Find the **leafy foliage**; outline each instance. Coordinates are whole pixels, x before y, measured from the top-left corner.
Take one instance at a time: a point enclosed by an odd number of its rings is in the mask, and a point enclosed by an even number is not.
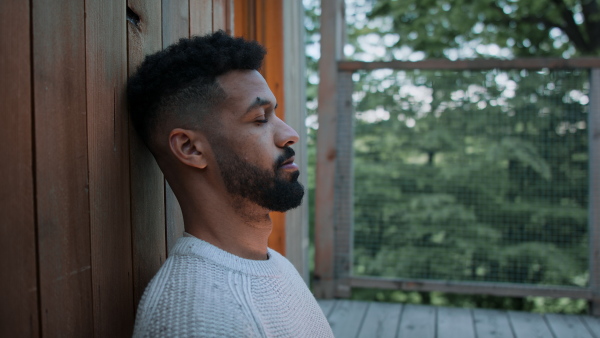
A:
[[[596,0],[480,0],[476,1],[464,0],[427,0],[413,1],[391,0],[377,0],[369,17],[373,18],[382,17],[391,18],[393,23],[391,31],[401,36],[394,46],[409,46],[414,49],[426,52],[427,57],[445,57],[449,48],[461,48],[465,43],[473,41],[483,45],[492,44],[510,48],[516,56],[564,56],[576,53],[586,55],[597,55],[600,50],[600,9]]]
[[[588,197],[587,112],[589,84],[587,70],[557,71],[494,70],[486,71],[394,71],[384,70],[354,73],[356,118],[354,136],[355,214],[354,275],[580,286],[587,286],[588,250],[587,217]],[[366,61],[377,60],[439,58],[507,58],[525,56],[558,56],[597,55],[600,48],[600,16],[596,0],[512,0],[453,1],[347,0],[348,44],[345,49],[347,57]],[[526,298],[507,298],[375,290],[354,290],[353,298],[429,303],[438,305],[481,306],[540,311],[581,312],[586,302],[562,299]],[[309,43],[318,40],[317,3],[306,0]],[[316,81],[309,80],[309,113],[316,108]],[[317,56],[308,54],[312,67],[316,67]],[[315,147],[313,130],[309,135],[309,147]]]
[[[355,274],[370,276],[566,285],[577,285],[572,277],[584,275],[587,269],[587,132],[585,128],[587,100],[583,91],[587,84],[587,71],[535,72],[490,70],[481,72],[390,72],[386,76],[361,73],[355,94],[358,114],[355,130]]]

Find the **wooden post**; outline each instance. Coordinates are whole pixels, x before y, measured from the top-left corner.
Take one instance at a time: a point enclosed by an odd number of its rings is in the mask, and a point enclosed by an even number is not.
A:
[[[293,147],[296,153],[295,160],[300,169],[299,181],[307,188],[307,171],[308,166],[305,117],[306,117],[305,71],[304,32],[304,11],[301,1],[283,1],[283,8],[283,44],[285,101],[287,106],[286,123],[296,130],[300,136],[300,141]],[[308,285],[309,280],[308,257],[309,244],[308,233],[308,207],[309,203],[308,196],[305,196],[301,206],[286,213],[285,224],[286,224],[285,239],[286,256],[294,265]]]
[[[318,105],[319,125],[317,136],[317,165],[315,213],[315,262],[314,291],[317,298],[333,298],[335,293],[334,276],[334,186],[336,171],[337,143],[337,121],[338,103],[336,99],[338,76],[337,62],[342,58],[342,45],[344,6],[344,0],[332,0],[330,1],[322,1],[321,18],[321,56],[319,62],[320,77]]]
[[[1,1],[0,6],[0,72],[3,78],[0,82],[0,110],[3,114],[0,129],[0,200],[0,245],[2,249],[0,256],[0,270],[2,274],[0,281],[0,305],[0,336],[5,337],[25,336],[29,337],[40,336],[38,309],[38,297],[35,218],[32,120],[31,36],[30,1]]]
[[[588,113],[589,157],[589,219],[590,255],[589,259],[590,273],[590,287],[592,291],[593,297],[590,303],[590,313],[595,316],[600,316],[600,194],[600,89],[600,68],[594,68],[590,70],[590,91],[589,96],[590,100]]]
[[[352,266],[353,224],[354,215],[353,208],[353,190],[354,182],[353,157],[354,109],[352,101],[353,87],[352,72],[339,72],[336,96],[337,104],[337,140],[336,144],[337,150],[335,177],[334,187],[335,191],[334,206],[334,218],[335,240],[334,261],[335,297],[344,298],[350,297],[351,290],[349,280]]]

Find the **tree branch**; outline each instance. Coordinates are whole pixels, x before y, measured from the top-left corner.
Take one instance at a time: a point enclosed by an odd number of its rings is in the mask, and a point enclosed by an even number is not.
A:
[[[600,48],[600,12],[598,4],[596,0],[591,0],[585,1],[582,1],[582,11],[584,18],[584,23],[587,35],[589,40],[590,46],[592,50],[597,52]]]
[[[565,22],[563,30],[575,46],[579,51],[588,53],[591,52],[590,45],[586,41],[578,26],[575,22],[573,16],[573,12],[569,9],[567,7],[563,0],[552,0],[559,10],[562,17]]]

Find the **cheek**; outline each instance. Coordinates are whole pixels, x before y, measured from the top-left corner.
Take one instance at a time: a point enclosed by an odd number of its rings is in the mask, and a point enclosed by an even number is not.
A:
[[[265,132],[249,135],[240,139],[238,150],[241,157],[246,161],[261,167],[272,167],[279,154],[274,143],[265,129]]]

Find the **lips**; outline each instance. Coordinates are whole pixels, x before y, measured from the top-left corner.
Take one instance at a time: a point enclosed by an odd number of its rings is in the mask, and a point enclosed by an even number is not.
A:
[[[279,169],[284,170],[297,171],[298,169],[298,167],[294,162],[295,157],[293,156],[286,160],[280,165]]]
[[[295,157],[296,156],[291,156],[291,157],[284,161],[281,165],[281,167],[285,166],[286,165],[294,163]]]

